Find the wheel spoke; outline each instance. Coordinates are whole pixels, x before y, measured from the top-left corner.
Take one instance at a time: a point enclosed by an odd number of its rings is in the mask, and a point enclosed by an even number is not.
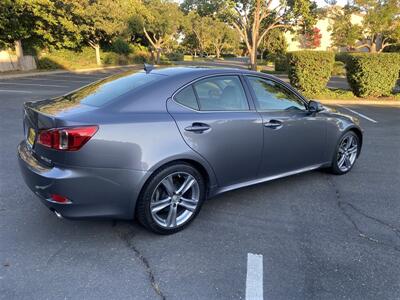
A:
[[[171,204],[171,197],[168,197],[168,198],[161,200],[158,201],[151,204],[151,209],[152,213],[156,213],[162,210],[167,207]]]
[[[167,193],[171,198],[174,193],[175,193],[175,189],[176,189],[172,179],[172,176],[168,176],[161,182],[165,189]]]
[[[345,161],[345,155],[342,155],[338,161],[338,167],[341,168],[342,168]]]
[[[347,139],[347,142],[345,148],[347,150],[350,148],[353,142],[353,136],[349,135]]]
[[[345,164],[347,168],[350,168],[351,166],[351,162],[348,156],[346,156],[345,159]]]
[[[188,176],[185,180],[181,187],[175,192],[180,195],[184,195],[192,186],[195,182],[195,180],[192,176],[188,175]]]
[[[167,227],[174,227],[178,224],[176,224],[177,218],[177,206],[175,205],[171,205],[170,208],[167,219],[166,218],[166,223]]]
[[[192,212],[194,212],[197,206],[198,201],[197,200],[184,198],[182,197],[180,202],[179,205]]]
[[[348,152],[351,154],[357,153],[357,146],[355,145],[353,146],[352,147],[348,149]]]

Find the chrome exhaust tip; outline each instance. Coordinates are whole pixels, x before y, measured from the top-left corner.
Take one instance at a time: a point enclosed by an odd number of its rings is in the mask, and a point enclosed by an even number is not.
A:
[[[63,219],[63,216],[58,212],[54,210],[54,212],[57,217],[57,218],[62,219]]]

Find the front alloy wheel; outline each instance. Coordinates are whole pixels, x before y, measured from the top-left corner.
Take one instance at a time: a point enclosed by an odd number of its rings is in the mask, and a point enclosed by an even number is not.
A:
[[[349,131],[343,135],[337,147],[335,157],[332,163],[331,171],[335,174],[344,174],[351,170],[355,163],[358,155],[360,145],[359,144],[359,139],[357,135],[353,131]]]

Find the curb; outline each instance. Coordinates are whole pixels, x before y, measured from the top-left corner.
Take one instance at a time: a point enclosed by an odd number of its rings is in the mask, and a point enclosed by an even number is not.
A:
[[[47,75],[57,74],[70,73],[80,73],[94,71],[98,71],[110,69],[125,68],[139,67],[139,65],[137,64],[133,64],[131,65],[111,66],[107,67],[89,68],[85,69],[67,70],[42,71],[36,72],[29,72],[20,74],[16,74],[0,75],[0,80],[2,79],[6,79],[19,78],[36,76]]]
[[[315,99],[318,101],[324,104],[329,105],[365,105],[384,106],[400,106],[400,100],[321,100]]]

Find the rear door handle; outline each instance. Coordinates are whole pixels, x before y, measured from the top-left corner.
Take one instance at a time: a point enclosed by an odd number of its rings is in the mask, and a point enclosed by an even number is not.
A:
[[[272,129],[278,129],[282,127],[283,126],[281,121],[277,120],[270,120],[266,122],[264,122],[264,126]]]
[[[192,125],[185,128],[186,131],[197,133],[202,133],[211,129],[211,128],[208,124],[200,123],[193,123]]]

